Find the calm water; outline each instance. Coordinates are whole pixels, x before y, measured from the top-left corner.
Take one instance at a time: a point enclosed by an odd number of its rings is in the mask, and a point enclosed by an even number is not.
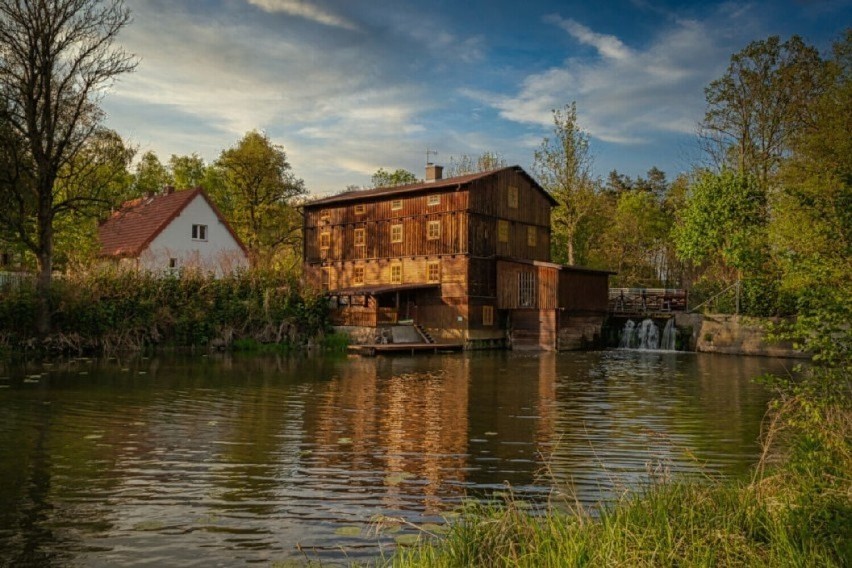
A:
[[[519,497],[533,503],[545,500],[555,486],[590,505],[668,471],[728,476],[745,472],[754,460],[767,394],[749,379],[768,370],[782,371],[783,362],[754,358],[612,351],[596,353],[522,355],[502,352],[384,358],[329,358],[234,356],[172,356],[104,362],[82,361],[22,369],[0,368],[0,566],[227,566],[311,559],[334,563],[373,558],[412,530],[403,524],[376,536],[373,523],[380,514],[416,523],[441,523],[467,498],[486,497],[506,490],[507,482]]]

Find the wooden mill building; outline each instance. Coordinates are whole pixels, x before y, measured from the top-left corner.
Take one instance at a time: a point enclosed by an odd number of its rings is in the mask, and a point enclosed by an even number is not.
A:
[[[308,203],[304,207],[304,270],[308,283],[330,294],[334,324],[372,327],[407,322],[417,324],[438,340],[461,341],[472,347],[508,341],[515,348],[567,349],[595,339],[607,311],[608,272],[551,264],[550,212],[556,202],[527,172],[516,166],[442,180],[442,167],[429,164],[424,183],[347,192]]]

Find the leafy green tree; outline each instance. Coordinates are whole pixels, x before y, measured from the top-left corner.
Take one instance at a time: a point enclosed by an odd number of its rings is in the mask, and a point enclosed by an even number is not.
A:
[[[554,242],[564,242],[565,251],[554,251],[557,259],[564,257],[569,265],[585,260],[584,225],[590,220],[597,205],[596,184],[591,175],[592,160],[590,155],[588,134],[581,130],[577,122],[576,104],[572,103],[563,109],[553,111],[553,138],[545,138],[539,149],[535,151],[533,170],[540,184],[558,203],[552,214],[552,223],[554,227]]]
[[[152,150],[143,154],[135,169],[133,184],[136,195],[153,194],[160,193],[165,187],[174,185],[174,181],[172,176],[167,167],[163,165],[156,154]]]
[[[62,171],[68,168],[99,127],[103,114],[95,101],[117,76],[134,70],[136,63],[133,57],[114,45],[117,35],[131,18],[120,0],[0,0],[0,128],[2,154],[10,169],[0,174],[0,224],[37,258],[38,330],[44,334],[50,330],[49,296],[52,280],[56,219],[80,208],[85,200],[98,199],[96,195],[75,194],[65,199],[57,194],[57,181]]]
[[[392,172],[387,171],[382,167],[373,174],[371,181],[372,188],[386,187],[390,187],[414,183],[418,181],[417,177],[411,172],[400,168]]]
[[[267,135],[256,131],[250,131],[232,147],[222,152],[215,165],[221,176],[222,184],[211,189],[211,195],[222,210],[228,217],[248,249],[252,266],[280,266],[285,262],[294,266],[300,261],[301,217],[295,207],[294,200],[306,194],[303,180],[295,176],[282,146],[274,144]]]
[[[772,36],[765,40],[755,41],[733,56],[725,74],[705,88],[707,110],[701,129],[703,144],[717,165],[733,168],[754,176],[762,187],[767,187],[771,175],[775,173],[789,147],[791,135],[810,121],[811,103],[822,93],[824,81],[822,61],[817,50],[805,44],[799,36],[793,36],[783,43],[778,36]]]
[[[208,167],[203,159],[198,154],[194,153],[187,156],[171,155],[169,162],[169,168],[174,185],[178,189],[189,189],[201,186],[206,179]]]

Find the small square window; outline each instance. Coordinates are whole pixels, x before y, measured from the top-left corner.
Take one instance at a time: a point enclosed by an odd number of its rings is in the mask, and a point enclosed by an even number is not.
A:
[[[432,206],[439,205],[441,202],[441,196],[440,194],[437,194],[433,195],[429,195],[427,199],[427,204],[428,206]]]
[[[493,306],[486,306],[488,305],[482,307],[482,324],[485,326],[493,326],[494,322],[494,313]]]
[[[364,285],[364,266],[356,266],[353,271],[353,283],[356,285]]]
[[[197,224],[192,224],[192,239],[206,241],[207,239],[207,225]]]
[[[429,221],[427,227],[427,239],[432,240],[439,239],[441,235],[441,221]]]
[[[498,220],[498,242],[509,243],[509,222],[506,220]]]
[[[399,243],[403,242],[403,227],[400,223],[395,225],[391,225],[391,243]]]
[[[393,200],[391,203],[391,209],[394,210],[401,210],[403,206],[402,204],[402,200]]]
[[[537,230],[535,226],[527,227],[527,242],[528,246],[532,247],[536,246],[537,242]]]
[[[429,262],[427,265],[427,282],[432,283],[440,282],[440,262]]]
[[[327,249],[330,247],[331,239],[331,232],[324,232],[320,234],[320,249]]]
[[[508,186],[508,206],[511,208],[518,208],[519,204],[518,188],[515,186]]]
[[[170,258],[169,261],[169,267],[170,269],[174,269],[177,268],[178,264],[178,262],[177,258]]]
[[[366,211],[366,206],[363,204],[358,204],[354,206],[354,210],[355,214],[364,214]]]
[[[358,228],[354,230],[354,246],[365,246],[365,228]]]
[[[402,283],[402,264],[392,264],[391,267],[391,283]]]

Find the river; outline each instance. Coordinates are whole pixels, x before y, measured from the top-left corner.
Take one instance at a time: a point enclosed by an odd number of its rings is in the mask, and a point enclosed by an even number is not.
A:
[[[745,474],[759,455],[758,437],[769,394],[750,379],[767,371],[784,372],[785,361],[695,354],[611,350],[602,352],[525,354],[502,352],[368,358],[338,356],[166,355],[97,361],[84,359],[54,364],[0,367],[0,566],[191,566],[278,565],[315,560],[325,565],[372,559],[417,534],[414,524],[436,531],[468,499],[498,497],[511,489],[515,498],[535,507],[557,493],[590,507],[648,482],[680,474],[719,477]],[[389,517],[384,529],[377,533],[377,519]]]

